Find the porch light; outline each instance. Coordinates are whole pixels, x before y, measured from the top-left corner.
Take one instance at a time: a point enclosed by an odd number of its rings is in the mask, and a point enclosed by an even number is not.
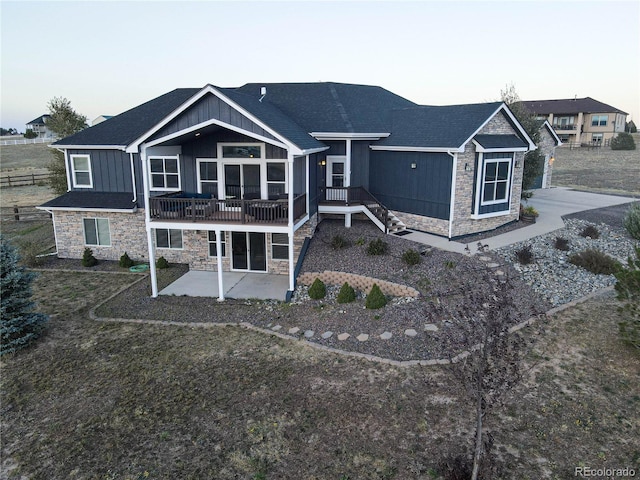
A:
[[[411,163],[411,169],[415,169],[417,168],[417,164],[415,163]]]
[[[327,160],[323,159],[318,163],[320,166],[324,166],[322,167],[326,166],[326,161]]]

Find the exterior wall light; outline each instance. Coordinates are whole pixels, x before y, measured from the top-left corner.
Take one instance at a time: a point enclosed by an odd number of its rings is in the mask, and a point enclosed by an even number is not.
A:
[[[469,163],[465,163],[464,170],[467,171],[467,172],[472,170],[472,169]]]
[[[326,161],[327,160],[323,159],[317,163],[321,166],[324,166],[322,167],[326,166]]]
[[[417,168],[417,164],[415,163],[411,163],[411,169],[415,169]]]

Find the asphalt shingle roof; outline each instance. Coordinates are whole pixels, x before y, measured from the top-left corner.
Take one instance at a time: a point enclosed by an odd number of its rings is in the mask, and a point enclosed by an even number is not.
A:
[[[133,193],[127,193],[97,192],[91,191],[70,191],[60,196],[41,205],[42,208],[94,209],[121,210],[132,210],[136,207],[133,201]]]
[[[44,114],[27,123],[26,125],[44,125],[45,123],[45,119],[50,117],[50,115],[48,114]]]
[[[584,98],[548,100],[524,101],[520,102],[527,110],[533,114],[545,115],[552,114],[566,114],[591,113],[609,113],[613,112],[627,115],[627,112],[624,112],[614,107],[598,101],[590,97]]]
[[[505,135],[483,134],[475,135],[473,139],[486,149],[499,148],[517,148],[528,147],[528,143],[524,142],[521,138],[516,135]]]
[[[458,148],[464,144],[500,106],[501,102],[492,103],[446,106],[425,106],[393,111],[392,134],[388,137],[378,142],[378,145],[432,148]]]

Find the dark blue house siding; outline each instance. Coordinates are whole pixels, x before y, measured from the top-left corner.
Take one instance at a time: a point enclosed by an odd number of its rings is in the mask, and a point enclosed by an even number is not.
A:
[[[310,196],[309,201],[309,214],[311,216],[317,212],[320,193],[319,189],[322,185],[322,179],[324,174],[324,170],[320,163],[325,157],[325,152],[320,153],[309,155],[309,190],[308,195]]]
[[[450,212],[452,161],[451,157],[444,153],[371,151],[370,158],[370,169],[369,188],[372,194],[390,209],[419,215],[448,220]],[[411,167],[414,162],[417,168]]]
[[[163,137],[204,122],[214,119],[271,139],[276,139],[271,134],[212,94],[208,94],[193,105],[188,108],[177,117],[162,128],[152,136],[152,140]]]
[[[73,190],[83,191],[112,192],[133,192],[130,159],[128,154],[119,150],[68,150],[69,162],[72,155],[86,154],[90,156],[93,181],[93,189],[77,188],[73,188]]]
[[[370,156],[369,141],[353,141],[351,151],[351,186],[360,186],[369,189]]]
[[[329,146],[329,149],[323,152],[326,155],[346,155],[346,142],[342,140],[338,141],[322,141],[325,145]]]

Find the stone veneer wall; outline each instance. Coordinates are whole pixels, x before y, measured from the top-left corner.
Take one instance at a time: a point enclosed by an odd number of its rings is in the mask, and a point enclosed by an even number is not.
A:
[[[58,256],[62,258],[82,258],[85,247],[83,219],[88,218],[105,218],[109,220],[111,242],[111,246],[103,246],[89,245],[97,259],[118,260],[125,251],[133,259],[139,261],[148,261],[147,241],[146,237],[144,211],[139,209],[136,213],[54,211],[53,215],[57,244]]]
[[[322,272],[307,272],[299,276],[298,280],[301,284],[310,285],[318,278],[325,284],[334,285],[341,285],[346,282],[355,289],[364,292],[366,295],[371,289],[373,284],[377,284],[382,292],[387,295],[402,297],[413,297],[415,298],[419,296],[419,292],[411,287],[361,275],[343,272],[331,271],[326,271]]]
[[[452,237],[456,237],[491,230],[518,219],[520,202],[524,152],[516,152],[514,156],[514,162],[520,162],[520,168],[514,168],[512,172],[513,176],[512,184],[510,214],[478,219],[471,218],[472,212],[474,180],[476,165],[476,153],[473,143],[469,142],[463,153],[458,154],[455,195],[454,216],[452,232]],[[504,116],[499,113],[478,133],[483,134],[513,134],[513,128]],[[471,166],[470,171],[465,171],[465,164]]]
[[[538,146],[538,147],[544,155],[553,158],[555,155],[555,151],[556,145],[554,139],[548,132],[544,127]],[[545,159],[548,163],[547,168],[547,175],[545,184],[542,185],[542,188],[551,188],[551,180],[553,168],[553,163]]]
[[[435,218],[397,211],[391,211],[398,219],[404,223],[407,228],[432,233],[436,235],[448,236],[449,221]]]

